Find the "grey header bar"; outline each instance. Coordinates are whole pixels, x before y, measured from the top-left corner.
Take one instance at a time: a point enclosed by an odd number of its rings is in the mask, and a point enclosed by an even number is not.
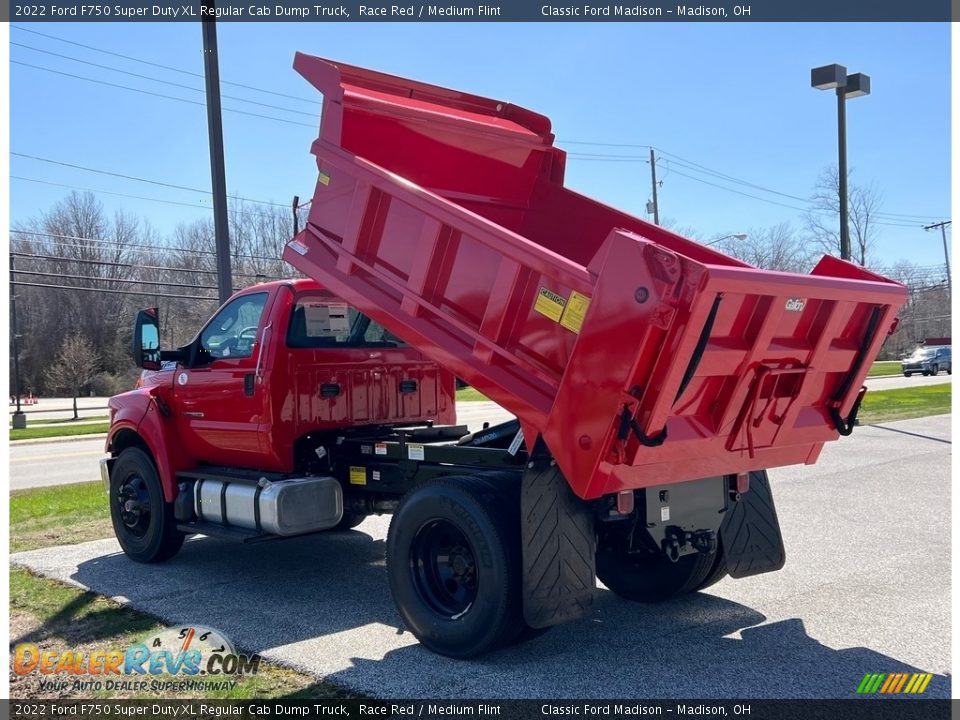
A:
[[[364,0],[217,0],[214,7],[217,20],[243,22],[283,21],[312,22],[708,22],[950,22],[960,4],[960,0],[869,0],[742,0],[738,2],[709,1],[701,4],[685,4],[650,0],[619,2],[545,2],[541,0],[444,0],[440,2]],[[101,22],[156,21],[195,22],[210,16],[202,0],[125,0],[121,2],[98,2],[94,0],[39,0],[35,2],[0,0],[0,21],[25,22]]]

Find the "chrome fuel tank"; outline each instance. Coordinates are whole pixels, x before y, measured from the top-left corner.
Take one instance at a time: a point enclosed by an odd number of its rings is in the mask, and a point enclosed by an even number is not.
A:
[[[194,484],[194,507],[199,520],[255,530],[282,536],[289,536],[329,529],[340,523],[343,513],[342,489],[338,481],[330,476],[288,479],[272,482],[262,478],[258,485],[214,480],[197,480]]]

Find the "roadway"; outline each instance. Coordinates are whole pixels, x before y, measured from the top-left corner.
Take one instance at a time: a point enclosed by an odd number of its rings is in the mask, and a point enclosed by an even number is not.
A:
[[[97,436],[89,439],[53,440],[41,443],[12,443],[10,450],[10,489],[15,490],[96,480],[99,476],[98,460],[103,456],[103,436]],[[471,431],[480,429],[485,421],[493,423],[502,422],[512,416],[493,402],[460,402],[457,407],[459,423],[468,425]],[[937,377],[914,376],[910,378],[892,376],[868,379],[868,389],[879,390],[947,383],[952,383],[952,376],[941,375]],[[83,405],[87,408],[103,407],[107,398],[82,398]],[[50,401],[52,407],[63,407],[69,400],[55,399]],[[93,409],[86,409],[80,415],[98,414],[103,412]]]
[[[949,698],[951,666],[950,459],[950,415],[857,428],[851,437],[826,446],[817,465],[776,469],[770,473],[787,551],[787,565],[776,574],[723,580],[708,591],[651,607],[628,603],[601,588],[594,612],[587,618],[559,626],[537,638],[471,662],[448,660],[424,650],[404,628],[390,598],[384,564],[384,542],[390,517],[371,517],[354,530],[240,547],[209,538],[190,539],[175,559],[150,567],[127,560],[113,539],[14,554],[11,561],[45,575],[115,598],[170,623],[199,623],[224,632],[240,647],[375,698],[467,698],[856,698],[855,690],[866,672],[927,672],[935,674],[923,697]]]
[[[30,441],[13,443],[10,447],[10,490],[15,490],[97,480],[99,476],[99,459],[104,456],[104,436],[96,436],[91,438],[70,438],[68,442],[62,439],[43,442]],[[468,425],[471,431],[481,429],[484,421],[494,423],[503,422],[513,416],[492,402],[465,402],[458,404],[459,423]]]

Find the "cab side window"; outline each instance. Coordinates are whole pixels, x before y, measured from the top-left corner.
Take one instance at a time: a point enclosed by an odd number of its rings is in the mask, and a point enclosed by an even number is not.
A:
[[[287,334],[287,346],[293,348],[361,347],[398,347],[404,345],[403,341],[390,333],[380,325],[337,298],[325,293],[302,295],[294,303]]]
[[[201,334],[201,345],[215,358],[246,358],[252,355],[262,314],[268,297],[268,293],[257,293],[236,298],[225,306],[210,322]]]

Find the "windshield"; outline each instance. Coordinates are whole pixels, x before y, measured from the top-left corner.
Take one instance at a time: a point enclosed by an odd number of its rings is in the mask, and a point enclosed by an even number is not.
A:
[[[922,348],[916,350],[911,357],[911,359],[918,360],[926,359],[934,357],[936,353],[934,349],[926,349]]]

